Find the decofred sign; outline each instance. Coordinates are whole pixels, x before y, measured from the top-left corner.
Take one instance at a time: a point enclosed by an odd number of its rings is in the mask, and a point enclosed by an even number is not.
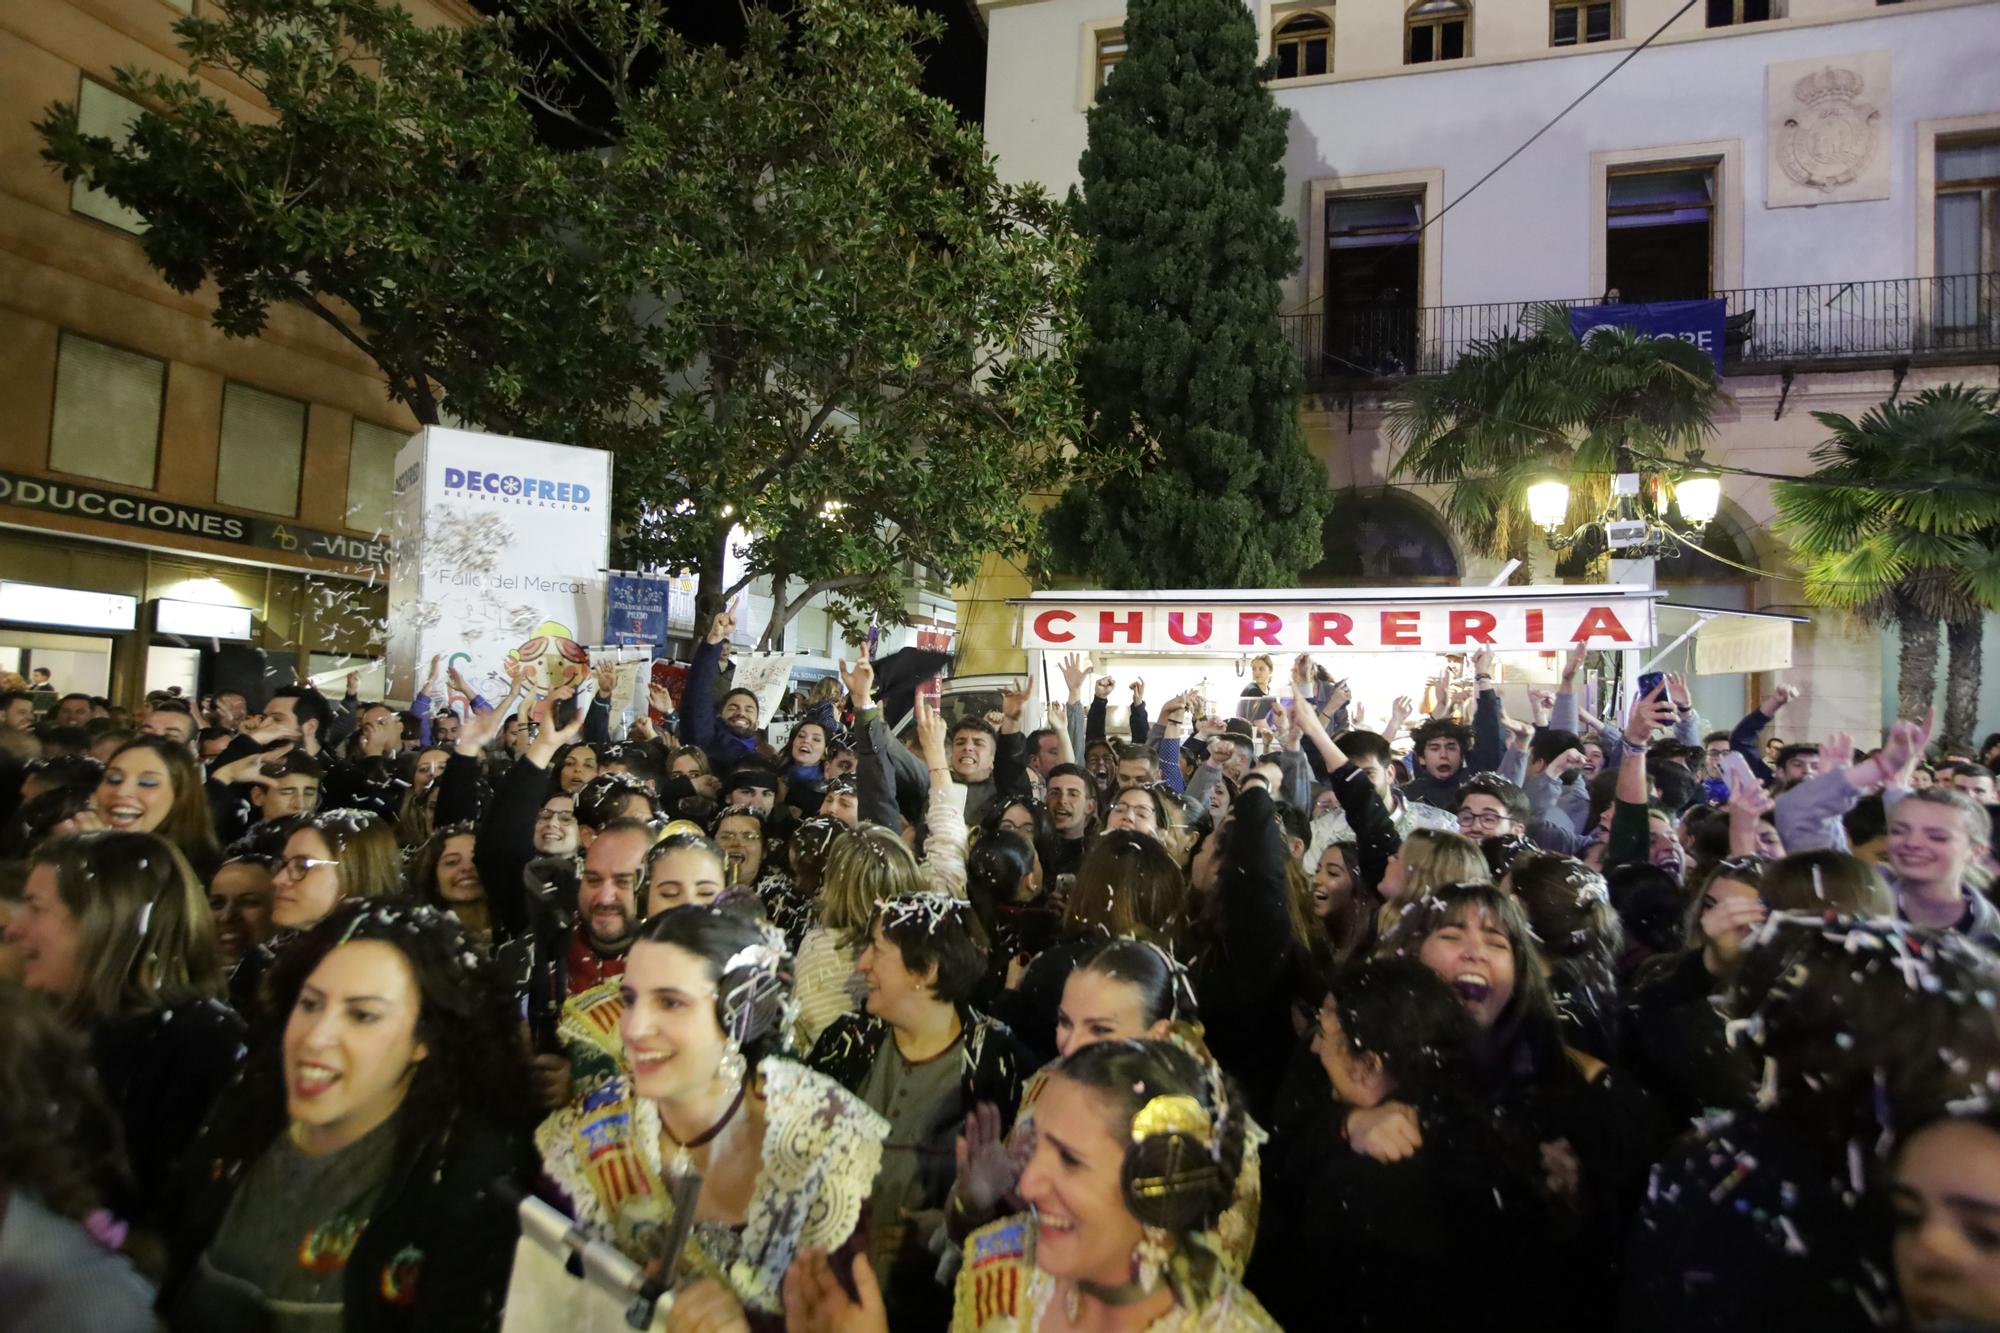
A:
[[[1018,600],[1018,644],[1027,649],[1224,656],[1341,652],[1467,653],[1483,647],[1499,652],[1557,652],[1573,648],[1638,649],[1655,644],[1654,594],[1641,586],[1511,588],[1507,589],[1355,589],[1245,593],[1229,599],[1202,592],[1060,594]]]

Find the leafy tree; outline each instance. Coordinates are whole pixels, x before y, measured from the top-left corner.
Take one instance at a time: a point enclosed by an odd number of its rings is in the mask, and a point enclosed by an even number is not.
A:
[[[182,293],[215,283],[214,324],[234,337],[259,335],[273,305],[293,305],[322,320],[373,360],[388,380],[388,393],[426,424],[438,424],[445,385],[457,415],[504,423],[511,417],[507,385],[532,364],[537,390],[556,399],[587,390],[604,349],[586,276],[559,245],[564,189],[560,162],[536,144],[533,121],[514,93],[520,70],[500,26],[424,29],[401,7],[364,0],[224,0],[175,25],[192,71],[234,77],[264,98],[273,119],[243,118],[193,78],[119,69],[121,92],[148,107],[125,146],[80,132],[75,104],[56,104],[37,127],[66,178],[85,176],[149,221],[140,243],[162,278]]]
[[[1444,373],[1411,379],[1386,409],[1386,427],[1399,454],[1395,474],[1446,488],[1443,509],[1447,521],[1481,553],[1522,559],[1518,582],[1531,582],[1536,537],[1525,500],[1527,487],[1552,472],[1567,474],[1572,517],[1580,524],[1601,512],[1621,445],[1656,458],[1678,458],[1708,437],[1720,395],[1709,355],[1682,341],[1648,339],[1618,328],[1598,330],[1585,343],[1571,333],[1565,307],[1548,304],[1529,307],[1521,329],[1476,341]]]
[[[242,76],[271,101],[272,123],[241,121],[191,81],[120,74],[127,92],[152,106],[129,148],[77,134],[73,108],[55,107],[44,126],[50,157],[151,218],[147,253],[175,284],[219,283],[218,325],[253,334],[272,303],[294,301],[332,323],[383,366],[391,394],[435,422],[440,404],[491,429],[613,450],[623,561],[699,571],[704,614],[766,575],[778,595],[767,643],[816,592],[836,593],[847,619],[904,619],[900,566],[917,559],[946,580],[968,579],[983,554],[1032,555],[1041,533],[1028,501],[1079,467],[1064,449],[1082,420],[1066,346],[1082,249],[1063,208],[1035,189],[1002,185],[977,133],[920,90],[916,49],[938,26],[890,0],[804,0],[787,16],[751,10],[746,41],[734,52],[688,42],[668,25],[666,0],[518,0],[510,17],[463,32],[428,33],[375,0],[220,0],[178,27],[194,68]],[[732,543],[745,572],[725,584],[724,557]]]
[[[1089,145],[1082,158],[1081,224],[1093,245],[1080,304],[1089,336],[1077,359],[1089,420],[1085,457],[1128,472],[1110,484],[1072,487],[1050,516],[1058,560],[1114,586],[1287,586],[1316,561],[1327,490],[1324,468],[1304,446],[1298,422],[1299,366],[1279,324],[1280,285],[1297,267],[1296,231],[1283,214],[1288,117],[1270,98],[1257,57],[1255,21],[1240,0],[1131,0],[1124,25],[1128,51],[1088,116]]]
[[[1902,717],[1922,716],[1935,696],[1939,662],[1939,623],[1943,622],[1950,653],[1942,742],[1947,750],[1968,747],[1973,737],[1981,678],[1981,637],[1984,613],[2000,603],[2000,393],[1954,384],[1925,390],[1909,400],[1879,404],[1857,422],[1839,413],[1813,414],[1831,434],[1811,455],[1817,468],[1810,482],[1779,483],[1772,487],[1780,516],[1778,528],[1805,569],[1805,593],[1813,604],[1851,609],[1874,623],[1899,625],[1898,710]]]

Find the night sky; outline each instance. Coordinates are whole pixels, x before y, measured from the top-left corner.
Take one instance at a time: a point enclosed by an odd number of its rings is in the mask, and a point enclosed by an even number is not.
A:
[[[985,35],[976,15],[975,0],[904,0],[915,9],[940,16],[946,25],[943,39],[919,51],[925,63],[924,90],[952,104],[962,119],[977,124],[983,116],[985,55]],[[732,44],[740,40],[743,30],[742,5],[733,0],[667,0],[666,9],[676,28],[691,40],[707,43]],[[488,14],[507,12],[509,0],[473,0],[475,7]],[[768,0],[759,7],[785,9],[784,0]],[[756,5],[759,0],[742,0],[742,4]]]

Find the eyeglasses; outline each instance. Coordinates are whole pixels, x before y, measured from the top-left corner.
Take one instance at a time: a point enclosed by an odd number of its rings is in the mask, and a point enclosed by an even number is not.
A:
[[[1504,812],[1489,811],[1485,812],[1461,811],[1456,816],[1461,827],[1474,827],[1487,830],[1496,829],[1511,821]]]
[[[753,831],[733,831],[719,832],[715,835],[715,840],[718,844],[727,845],[738,843],[748,844],[759,843],[763,840],[760,833]]]
[[[276,864],[276,871],[293,879],[302,879],[313,869],[319,867],[337,867],[340,863],[334,859],[327,859],[304,856],[293,856],[280,859]]]
[[[536,823],[546,823],[564,827],[573,826],[578,822],[572,813],[556,811],[542,811],[536,815]]]

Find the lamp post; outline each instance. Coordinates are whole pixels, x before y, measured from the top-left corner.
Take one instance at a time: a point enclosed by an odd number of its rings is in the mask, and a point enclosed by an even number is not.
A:
[[[1630,446],[1619,446],[1611,499],[1604,511],[1568,533],[1561,532],[1568,515],[1569,491],[1567,480],[1553,471],[1529,485],[1526,496],[1532,521],[1543,530],[1549,550],[1560,552],[1570,548],[1595,531],[1610,554],[1612,583],[1657,589],[1656,559],[1677,553],[1712,522],[1720,508],[1721,476],[1703,465],[1701,451],[1692,451],[1686,463],[1675,467],[1674,503],[1683,527],[1677,528],[1644,512],[1640,503],[1644,479]],[[1635,680],[1639,653],[1622,653],[1624,679]]]

